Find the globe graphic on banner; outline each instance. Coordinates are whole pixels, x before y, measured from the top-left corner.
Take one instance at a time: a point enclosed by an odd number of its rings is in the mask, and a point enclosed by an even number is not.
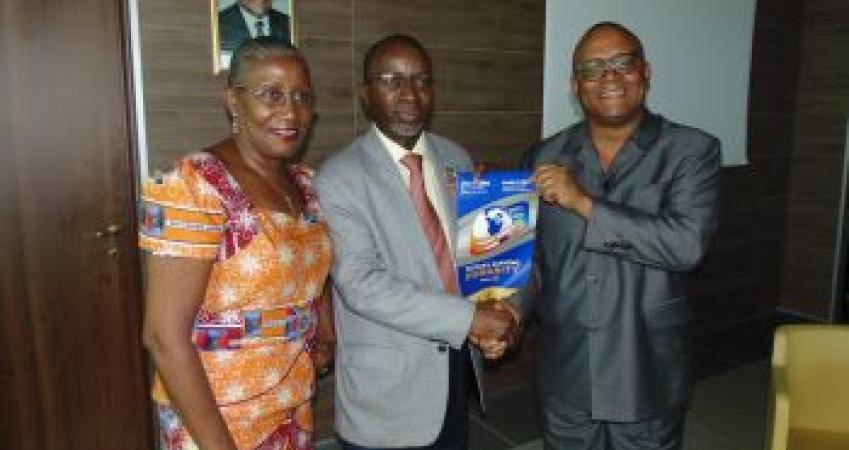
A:
[[[476,216],[472,228],[472,240],[470,248],[472,254],[481,254],[490,251],[509,238],[514,227],[512,218],[508,212],[501,208],[497,207],[492,207],[483,211]]]

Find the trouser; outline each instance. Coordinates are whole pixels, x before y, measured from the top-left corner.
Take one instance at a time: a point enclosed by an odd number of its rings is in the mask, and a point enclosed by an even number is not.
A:
[[[468,403],[468,387],[470,383],[471,362],[467,343],[459,350],[449,349],[449,376],[448,397],[446,411],[441,429],[434,443],[423,447],[405,447],[404,450],[468,450],[468,419],[467,415]],[[375,448],[358,446],[344,440],[340,440],[342,450],[378,450]],[[403,430],[387,430],[387,432],[403,432]],[[379,450],[392,450],[385,448],[380,448]]]
[[[588,412],[560,404],[556,411],[552,408],[544,408],[541,413],[544,450],[678,450],[682,448],[684,419],[686,414],[683,408],[674,409],[657,417],[637,422],[610,422],[593,420]]]

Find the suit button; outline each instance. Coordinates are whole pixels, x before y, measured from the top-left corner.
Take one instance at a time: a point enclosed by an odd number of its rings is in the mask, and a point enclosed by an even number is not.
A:
[[[448,349],[448,345],[443,343],[437,346],[437,350],[441,353],[443,353],[447,351]]]

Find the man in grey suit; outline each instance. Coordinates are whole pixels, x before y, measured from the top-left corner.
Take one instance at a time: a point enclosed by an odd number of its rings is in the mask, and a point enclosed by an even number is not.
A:
[[[528,160],[543,201],[539,210],[537,266],[540,284],[536,295],[527,295],[520,304],[526,315],[535,310],[540,325],[537,377],[545,449],[676,449],[681,447],[683,423],[692,392],[689,334],[692,311],[683,291],[683,276],[700,262],[717,227],[719,140],[697,129],[678,124],[646,110],[644,105],[651,73],[640,40],[622,25],[606,22],[590,27],[573,50],[572,90],[582,106],[585,119],[542,142],[530,151]]]
[[[374,44],[366,53],[360,98],[373,124],[367,132],[323,165],[315,182],[334,245],[335,261],[332,271],[337,342],[336,375],[336,427],[344,450],[414,448],[463,450],[467,448],[467,387],[474,383],[470,372],[480,375],[480,353],[466,343],[468,338],[498,352],[498,342],[514,332],[515,322],[506,308],[476,305],[458,295],[456,274],[452,254],[456,231],[452,183],[454,171],[471,170],[473,164],[465,151],[454,143],[424,129],[431,116],[434,98],[430,57],[420,43],[407,35],[392,35]]]

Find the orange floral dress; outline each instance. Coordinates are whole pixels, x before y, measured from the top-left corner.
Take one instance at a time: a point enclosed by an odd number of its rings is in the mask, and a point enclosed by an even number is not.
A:
[[[316,299],[320,296],[332,259],[331,245],[326,224],[319,218],[317,201],[311,185],[312,171],[304,165],[290,165],[289,171],[298,186],[306,206],[304,216],[296,218],[255,207],[219,159],[211,153],[194,153],[178,162],[173,172],[145,181],[142,190],[140,218],[140,247],[156,255],[209,259],[213,264],[204,299],[195,319],[193,339],[222,415],[239,449],[311,449],[313,445],[311,400],[315,390],[314,368],[309,354],[317,320]],[[181,450],[198,448],[172,408],[167,394],[157,373],[152,394],[158,413],[161,443],[164,450]]]

